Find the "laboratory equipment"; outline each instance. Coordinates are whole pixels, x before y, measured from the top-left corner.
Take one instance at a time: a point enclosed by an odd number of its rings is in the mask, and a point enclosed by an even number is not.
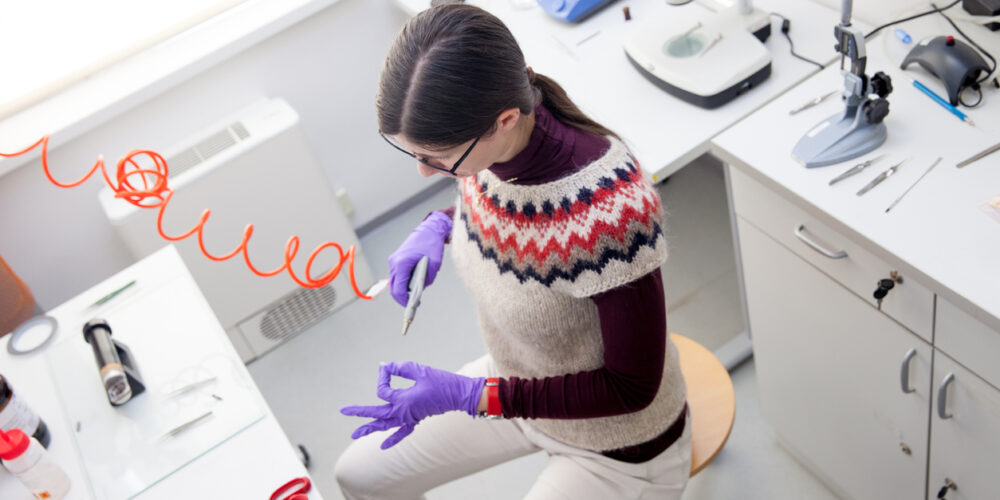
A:
[[[993,145],[965,160],[964,160],[956,165],[957,168],[962,168],[991,154],[995,152],[1000,151],[1000,143],[996,143],[998,144]]]
[[[163,150],[169,168],[169,181],[174,194],[163,213],[162,227],[165,234],[183,234],[211,208],[209,227],[198,231],[196,236],[173,243],[244,362],[255,359],[344,306],[375,282],[355,233],[324,172],[310,150],[300,124],[300,115],[282,99],[267,99],[253,103]],[[282,266],[289,235],[296,234],[295,248],[317,249],[335,240],[340,245],[317,254],[312,265],[315,273],[351,266],[352,280],[337,279],[317,288],[303,288],[286,272],[264,279],[248,271],[242,256],[220,262],[205,257],[198,240],[204,238],[204,247],[215,252],[232,250],[248,222],[253,222],[252,239],[243,249],[259,268],[270,269]],[[158,210],[145,210],[117,198],[110,188],[98,194],[103,210],[132,255],[139,260],[168,244],[157,232]],[[301,277],[306,276],[302,261],[288,267]]]
[[[912,39],[910,35],[903,30],[899,28],[894,28],[893,32],[897,39],[901,42],[908,45],[908,44],[912,43]]]
[[[214,413],[210,410],[196,417],[173,428],[166,432],[163,437],[173,437],[190,428],[209,417]]]
[[[789,115],[792,116],[817,105],[824,101],[830,97],[840,92],[836,90],[816,97],[796,107],[789,111]]]
[[[124,345],[111,337],[111,328],[104,319],[95,319],[87,322],[83,328],[83,334],[85,341],[91,345],[99,371],[108,399],[113,406],[119,406],[125,404],[133,397],[143,392],[145,388],[130,350]]]
[[[860,163],[852,167],[843,173],[832,179],[828,185],[832,185],[858,173],[859,173],[872,164],[884,157],[884,155],[880,155]]]
[[[900,65],[901,69],[905,69],[915,63],[941,80],[948,94],[948,99],[952,106],[958,106],[960,94],[967,88],[976,87],[980,74],[988,74],[990,70],[983,58],[970,46],[951,36],[939,36],[928,40],[922,40],[909,52]]]
[[[912,80],[913,85],[923,93],[963,121],[972,126],[976,125],[969,117],[959,110],[953,105],[946,101],[923,84],[916,80]]]
[[[295,478],[281,486],[272,493],[270,500],[307,500],[307,495],[311,488],[311,482],[308,477],[304,477]],[[283,497],[286,493],[290,495],[286,497]],[[297,485],[298,489],[293,490]]]
[[[845,105],[844,112],[830,117],[811,128],[795,145],[792,152],[793,158],[808,168],[818,167],[837,163],[857,157],[873,150],[883,144],[888,134],[883,120],[889,114],[889,103],[886,98],[892,90],[890,77],[879,71],[869,78],[865,72],[866,63],[865,36],[861,29],[851,25],[852,0],[842,0],[841,23],[833,29],[837,40],[836,50],[841,53],[841,69],[843,69],[844,57],[850,57],[851,69],[844,73],[844,90],[841,95]]]
[[[56,319],[50,316],[44,315],[31,318],[16,327],[13,331],[7,345],[7,352],[13,355],[17,355],[28,354],[36,351],[48,345],[54,337],[58,327],[58,323]]]
[[[899,203],[907,193],[911,190],[932,170],[938,165],[942,159],[941,157],[938,157],[926,171],[908,188],[884,211],[887,213]]]
[[[30,492],[35,499],[58,500],[65,498],[71,487],[71,481],[63,469],[50,459],[44,447],[34,438],[28,436],[18,428],[7,432],[0,431],[0,458],[3,462],[3,466],[21,482]]]
[[[901,165],[906,162],[906,159],[903,160],[882,172],[866,185],[857,192],[857,196],[863,195],[896,173]]]
[[[117,289],[112,291],[106,295],[102,297],[90,305],[87,309],[93,309],[99,307],[104,304],[110,301],[120,294],[124,292],[136,284],[136,280],[133,280],[128,283]]]
[[[693,5],[680,9],[670,9],[659,16],[644,18],[636,22],[636,26],[625,42],[624,48],[629,61],[646,78],[670,94],[692,104],[709,109],[717,108],[766,80],[771,72],[771,55],[762,43],[770,36],[771,26],[769,14],[752,6],[751,0],[742,0],[720,12],[711,12],[699,5]]]
[[[604,7],[614,2],[616,0],[538,0],[539,6],[549,15],[557,19],[568,22],[580,22]]]
[[[1000,0],[962,0],[962,8],[971,14],[981,16],[996,16],[1000,15]],[[1000,30],[1000,22],[994,22],[985,23],[986,27],[993,31]]]
[[[429,261],[429,257],[425,256],[421,257],[413,269],[408,285],[409,297],[404,313],[404,318],[402,332],[403,336],[407,333],[408,329],[414,318],[416,310],[419,305],[421,296],[424,289],[428,271]]]
[[[9,431],[13,429],[19,429],[36,439],[41,443],[43,447],[47,448],[51,441],[51,435],[47,425],[27,404],[20,394],[15,393],[5,377],[0,374],[0,431]]]

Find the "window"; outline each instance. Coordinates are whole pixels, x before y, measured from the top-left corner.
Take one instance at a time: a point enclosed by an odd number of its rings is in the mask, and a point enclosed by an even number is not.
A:
[[[40,102],[116,63],[134,55],[246,1],[240,0],[0,0],[0,93],[0,120]]]

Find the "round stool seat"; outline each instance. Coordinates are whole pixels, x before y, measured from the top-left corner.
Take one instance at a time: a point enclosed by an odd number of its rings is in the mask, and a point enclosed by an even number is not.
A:
[[[686,337],[671,333],[670,338],[678,349],[680,367],[686,383],[688,404],[691,414],[692,477],[698,473],[716,457],[729,437],[735,417],[735,397],[733,385],[728,371],[710,351],[700,344]]]

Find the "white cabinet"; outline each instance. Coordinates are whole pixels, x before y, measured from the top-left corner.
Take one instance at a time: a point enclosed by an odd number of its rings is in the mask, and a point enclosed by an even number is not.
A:
[[[933,500],[948,478],[958,487],[949,491],[946,498],[950,500],[972,500],[998,498],[1000,494],[1000,407],[1000,390],[990,385],[938,349],[934,355],[934,387],[931,424],[931,447],[928,483],[928,498]]]
[[[872,254],[859,236],[856,241],[824,223],[806,203],[785,198],[757,180],[730,166],[729,172],[749,326],[752,339],[762,413],[784,445],[841,496],[856,499],[936,499],[939,489],[950,481],[957,487],[946,492],[949,500],[1000,499],[1000,363],[1000,332],[907,275],[879,304],[870,296],[875,283],[894,268],[891,261]]]
[[[852,498],[907,499],[923,498],[925,490],[928,414],[931,385],[931,346],[824,274],[740,216],[737,220],[747,304],[759,387],[761,411],[783,442],[839,493]]]

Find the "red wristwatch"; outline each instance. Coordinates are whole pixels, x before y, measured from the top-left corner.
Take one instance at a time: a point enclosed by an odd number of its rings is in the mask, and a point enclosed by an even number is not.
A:
[[[481,412],[478,417],[490,419],[499,419],[503,418],[502,410],[499,398],[499,378],[486,378],[487,400],[487,408],[486,412]]]

